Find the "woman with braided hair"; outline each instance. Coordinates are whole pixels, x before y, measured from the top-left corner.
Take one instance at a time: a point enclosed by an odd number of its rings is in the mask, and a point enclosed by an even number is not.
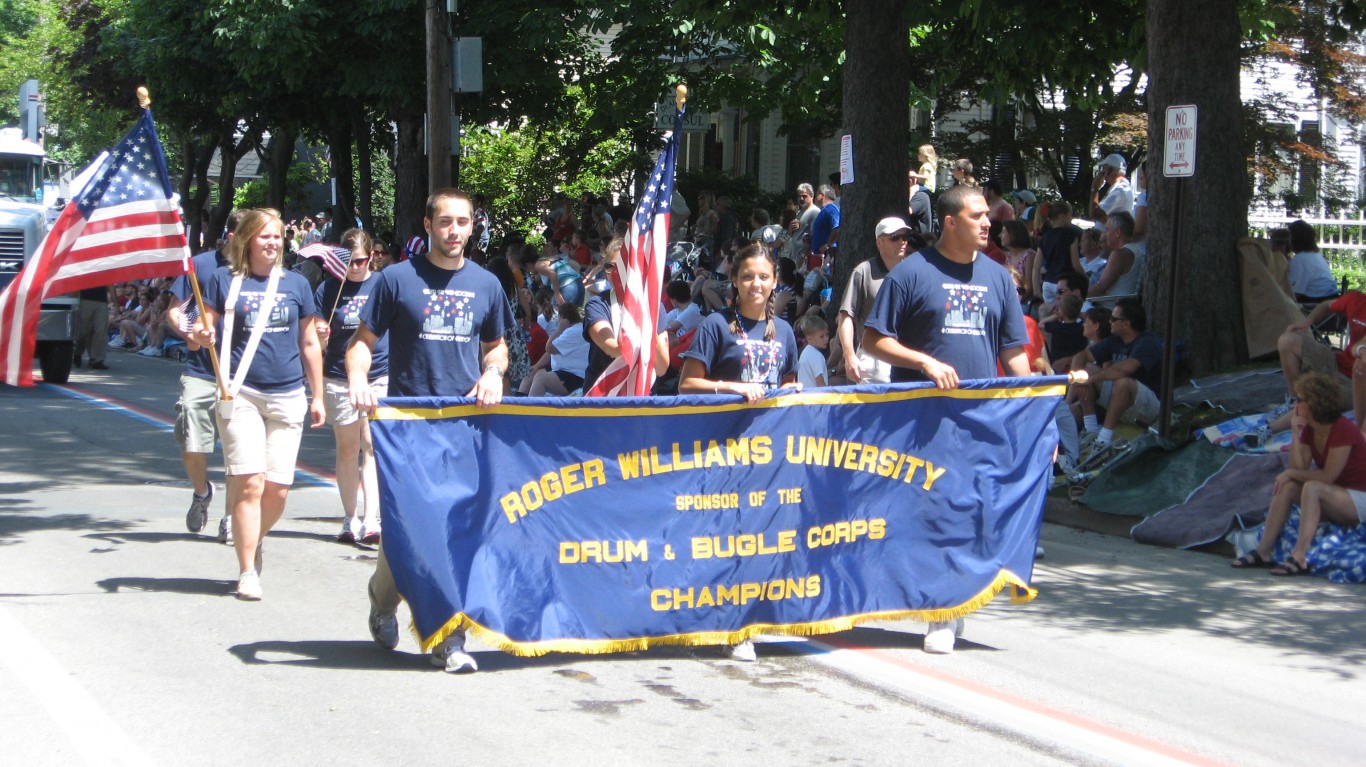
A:
[[[737,252],[732,261],[731,311],[710,314],[697,329],[691,348],[680,355],[684,360],[678,389],[680,394],[736,394],[751,402],[757,401],[776,388],[790,385],[799,390],[801,385],[796,382],[798,351],[794,333],[789,323],[776,315],[773,298],[778,264],[768,249],[758,244],[752,244]],[[752,663],[757,657],[753,641],[747,639],[728,648],[731,659]]]

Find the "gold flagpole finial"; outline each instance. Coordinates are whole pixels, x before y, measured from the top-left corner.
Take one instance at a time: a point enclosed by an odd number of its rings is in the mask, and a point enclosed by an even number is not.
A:
[[[136,91],[138,103],[143,110],[149,108],[151,101],[148,89],[144,86],[139,86]]]
[[[687,86],[683,84],[679,84],[676,88],[676,107],[679,111],[683,110],[686,104],[688,91]]]

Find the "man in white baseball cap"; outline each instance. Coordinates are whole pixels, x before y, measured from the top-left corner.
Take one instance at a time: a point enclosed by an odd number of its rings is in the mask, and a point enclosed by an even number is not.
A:
[[[837,316],[837,332],[843,353],[845,375],[850,383],[890,383],[891,367],[889,363],[874,358],[860,348],[864,325],[883,280],[891,270],[906,257],[912,234],[911,227],[898,216],[881,219],[875,226],[875,241],[878,255],[860,262],[852,272]]]
[[[1118,212],[1132,213],[1134,204],[1134,192],[1125,174],[1127,164],[1122,155],[1110,154],[1102,160],[1097,175],[1092,184],[1091,201],[1091,216],[1103,224],[1111,213]]]

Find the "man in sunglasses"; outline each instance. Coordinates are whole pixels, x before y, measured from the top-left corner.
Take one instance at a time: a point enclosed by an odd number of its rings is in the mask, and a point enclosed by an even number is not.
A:
[[[844,358],[845,375],[850,384],[865,383],[889,383],[891,374],[891,364],[877,359],[862,349],[862,330],[879,289],[887,275],[906,256],[912,235],[910,226],[898,217],[887,217],[878,222],[875,228],[877,255],[858,264],[853,270],[841,304],[837,321],[837,332]],[[917,249],[924,244],[917,237]]]
[[[1077,386],[1079,411],[1087,437],[1083,437],[1083,460],[1087,453],[1106,448],[1111,444],[1115,427],[1121,422],[1143,425],[1153,424],[1160,413],[1157,392],[1161,384],[1163,354],[1161,344],[1155,335],[1146,330],[1146,314],[1140,301],[1132,296],[1119,299],[1110,316],[1111,336],[1078,353],[1073,359],[1071,370],[1086,369],[1089,375],[1089,383]],[[1097,406],[1105,410],[1103,424],[1098,422]]]

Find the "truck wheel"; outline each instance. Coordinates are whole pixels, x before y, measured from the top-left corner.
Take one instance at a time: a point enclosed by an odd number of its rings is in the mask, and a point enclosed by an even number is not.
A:
[[[55,384],[64,384],[68,382],[73,363],[74,343],[54,343],[42,345],[39,351],[39,360],[41,373],[45,382]]]

